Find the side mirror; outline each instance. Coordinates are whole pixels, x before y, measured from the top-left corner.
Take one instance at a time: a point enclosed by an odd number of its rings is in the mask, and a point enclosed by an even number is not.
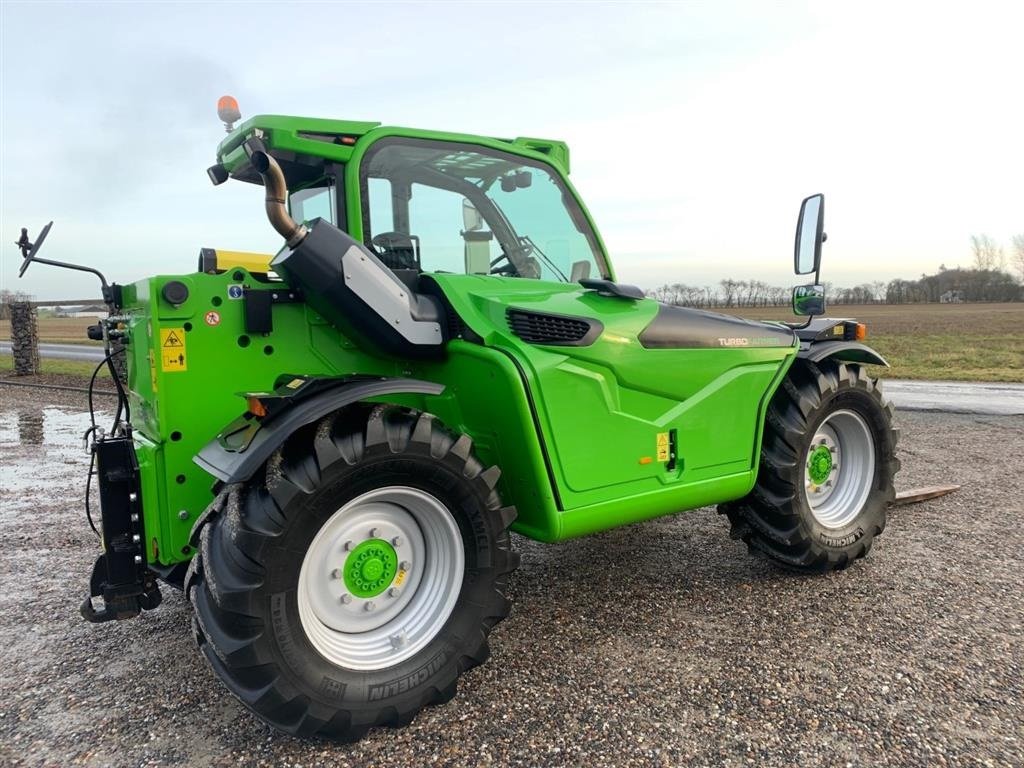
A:
[[[463,199],[462,204],[462,210],[464,229],[470,232],[480,230],[483,226],[484,222],[482,216],[469,199]]]
[[[795,315],[804,316],[816,316],[824,314],[826,306],[824,286],[819,284],[812,284],[794,287],[792,297],[792,308]]]
[[[801,207],[796,232],[794,265],[795,273],[799,275],[814,273],[818,273],[820,265],[821,247],[825,239],[823,228],[824,214],[824,197],[821,193],[804,198]]]

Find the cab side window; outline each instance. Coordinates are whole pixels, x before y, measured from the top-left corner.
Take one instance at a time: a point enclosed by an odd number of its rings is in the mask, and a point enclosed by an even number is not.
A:
[[[421,256],[421,268],[425,271],[464,273],[464,241],[461,233],[463,196],[451,191],[415,183],[410,186],[412,194],[409,203],[409,230],[418,236]]]
[[[289,196],[289,209],[292,217],[299,222],[304,223],[320,218],[337,225],[336,198],[333,178],[328,178],[307,187],[292,192]]]
[[[381,178],[369,178],[367,182],[368,194],[368,207],[370,230],[371,236],[395,230],[395,224],[393,218],[393,212],[391,182],[387,179]]]

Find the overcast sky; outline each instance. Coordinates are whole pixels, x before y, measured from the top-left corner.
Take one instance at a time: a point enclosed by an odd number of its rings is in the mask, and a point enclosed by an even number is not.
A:
[[[280,244],[263,215],[259,189],[236,181],[214,189],[204,173],[223,134],[214,106],[224,92],[237,96],[243,115],[274,113],[355,119],[500,136],[541,136],[566,140],[572,151],[572,179],[596,218],[621,280],[651,287],[667,282],[710,283],[729,276],[790,284],[793,232],[799,200],[810,192],[826,193],[825,279],[844,285],[970,264],[969,235],[985,232],[1005,245],[1024,228],[1024,7],[1023,3],[752,3],[494,4],[50,3],[2,1],[1,286],[49,298],[95,295],[94,280],[37,264],[18,282],[16,240],[22,225],[34,235],[49,219],[56,222],[41,255],[93,264],[117,282],[194,270],[200,247],[271,251]]]

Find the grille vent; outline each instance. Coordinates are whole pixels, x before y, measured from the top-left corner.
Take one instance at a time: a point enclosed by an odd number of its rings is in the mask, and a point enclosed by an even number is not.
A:
[[[454,338],[463,338],[468,328],[451,305],[445,302],[446,319],[450,336]]]
[[[571,345],[580,345],[589,343],[592,339],[595,324],[584,319],[536,313],[511,309],[506,312],[511,332],[526,342],[536,344]]]

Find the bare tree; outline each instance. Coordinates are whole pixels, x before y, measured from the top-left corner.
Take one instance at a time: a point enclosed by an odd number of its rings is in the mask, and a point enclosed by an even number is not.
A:
[[[724,306],[731,307],[735,304],[740,282],[732,279],[724,279],[719,282],[722,289],[724,302]]]
[[[1018,234],[1012,238],[1012,262],[1013,268],[1019,273],[1022,284],[1024,282],[1024,234]]]
[[[1002,248],[987,234],[970,236],[973,257],[975,268],[981,270],[993,270],[1005,267],[1005,254]]]
[[[22,291],[13,291],[9,289],[0,289],[0,319],[6,319],[9,315],[9,304],[16,302],[29,301],[32,299],[31,295]]]

